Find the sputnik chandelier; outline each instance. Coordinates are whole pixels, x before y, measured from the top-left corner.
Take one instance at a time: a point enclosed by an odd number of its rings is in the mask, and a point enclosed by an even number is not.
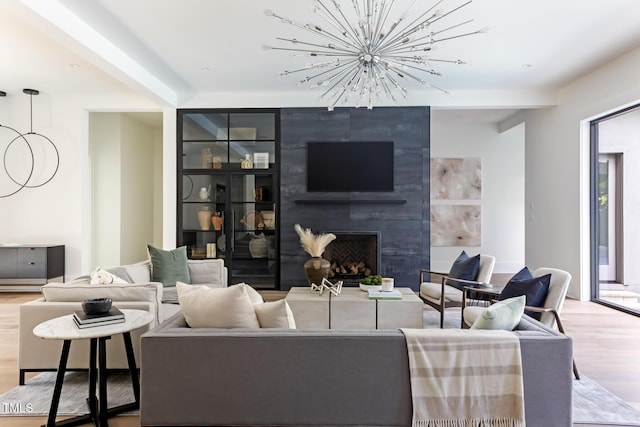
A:
[[[442,59],[431,56],[431,52],[438,46],[447,41],[486,32],[486,28],[467,32],[461,29],[474,20],[467,20],[448,25],[444,22],[472,2],[470,0],[447,11],[436,9],[444,0],[438,1],[425,11],[414,11],[414,6],[425,1],[412,0],[410,5],[397,19],[392,12],[397,0],[350,0],[351,8],[342,8],[348,2],[339,0],[315,0],[312,9],[316,16],[325,22],[321,25],[313,23],[305,24],[281,16],[270,10],[265,11],[266,15],[303,30],[314,37],[309,41],[280,37],[276,39],[288,43],[286,47],[264,46],[268,50],[292,51],[294,56],[305,56],[320,60],[319,62],[309,63],[298,69],[284,71],[279,75],[286,76],[293,74],[305,76],[298,84],[322,89],[321,99],[326,100],[330,111],[339,103],[348,104],[352,98],[356,107],[365,106],[371,110],[376,99],[385,98],[395,103],[409,95],[408,82],[449,93],[424,78],[443,76],[442,73],[432,68],[434,63],[444,63],[458,65],[467,64],[461,60]]]

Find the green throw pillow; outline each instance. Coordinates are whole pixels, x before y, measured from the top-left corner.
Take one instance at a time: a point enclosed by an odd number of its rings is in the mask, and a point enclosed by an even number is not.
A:
[[[176,286],[176,282],[179,281],[186,283],[190,283],[190,278],[187,263],[187,256],[186,247],[184,246],[171,250],[167,251],[147,245],[151,267],[151,280],[157,282],[161,282],[164,287],[171,287]]]
[[[520,296],[511,298],[500,301],[486,308],[473,324],[470,329],[506,330],[511,331],[517,326],[524,312],[526,297],[522,295]]]

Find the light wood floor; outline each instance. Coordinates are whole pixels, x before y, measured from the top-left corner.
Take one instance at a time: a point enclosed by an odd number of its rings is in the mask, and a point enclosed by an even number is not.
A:
[[[616,311],[593,303],[568,300],[563,310],[562,317],[566,331],[573,338],[575,359],[581,374],[589,377],[640,410],[640,342],[638,338],[640,330],[640,318]],[[37,298],[40,294],[28,293],[0,293],[0,393],[4,393],[17,385],[18,379],[17,359],[18,347],[18,304]],[[46,422],[45,417],[0,417],[0,427],[29,427],[38,426]],[[139,426],[138,417],[120,417],[109,419],[109,425],[113,427],[130,427]],[[272,300],[282,297],[284,293],[271,292],[264,294],[265,299]]]

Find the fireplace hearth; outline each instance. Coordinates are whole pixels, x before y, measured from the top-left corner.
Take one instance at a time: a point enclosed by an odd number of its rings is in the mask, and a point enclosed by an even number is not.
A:
[[[380,232],[346,232],[332,232],[337,238],[328,245],[323,256],[326,259],[331,263],[331,270],[329,279],[334,282],[339,280],[343,280],[343,286],[359,286],[359,281],[366,276],[379,274],[380,268]]]

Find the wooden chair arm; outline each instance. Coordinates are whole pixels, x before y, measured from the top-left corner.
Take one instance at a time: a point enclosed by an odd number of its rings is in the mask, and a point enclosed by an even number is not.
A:
[[[425,281],[424,276],[427,274],[431,275],[432,274],[442,276],[448,276],[448,273],[433,271],[434,270],[420,269],[420,283],[426,282]]]

